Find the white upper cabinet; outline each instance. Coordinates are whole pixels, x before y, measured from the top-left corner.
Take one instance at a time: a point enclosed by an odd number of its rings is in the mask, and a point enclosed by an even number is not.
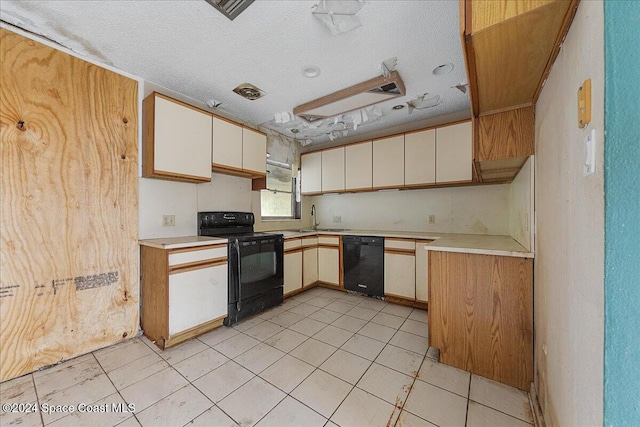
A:
[[[212,159],[212,164],[216,166],[224,166],[239,169],[243,169],[243,135],[242,128],[236,124],[214,116],[213,121]]]
[[[373,171],[372,170],[372,141],[345,146],[345,190],[369,189],[372,188]]]
[[[436,182],[436,132],[434,128],[427,130],[409,133],[405,133],[405,185],[410,185],[433,184]]]
[[[207,182],[211,180],[211,164],[212,114],[154,92],[145,99],[143,105],[144,124],[143,157],[143,176],[193,182]]]
[[[301,155],[301,193],[304,194],[320,193],[322,190],[322,154],[320,151]]]
[[[345,187],[345,147],[339,147],[322,151],[321,170],[322,170],[321,179],[322,184],[321,186],[322,192],[344,191]]]
[[[442,127],[436,129],[436,183],[459,182],[470,182],[472,179],[472,159],[473,155],[472,132],[472,125],[470,121],[454,125]]]
[[[242,127],[242,169],[246,171],[253,172],[264,175],[266,174],[266,150],[267,138],[265,134],[248,128]]]
[[[373,188],[400,187],[404,186],[404,163],[405,159],[404,152],[404,134],[373,141]]]

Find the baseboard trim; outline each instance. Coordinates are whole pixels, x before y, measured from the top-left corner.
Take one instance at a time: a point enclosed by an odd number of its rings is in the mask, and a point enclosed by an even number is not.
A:
[[[530,388],[529,397],[529,401],[531,408],[532,413],[535,427],[545,427],[546,425],[542,411],[539,402],[534,382],[532,382]]]

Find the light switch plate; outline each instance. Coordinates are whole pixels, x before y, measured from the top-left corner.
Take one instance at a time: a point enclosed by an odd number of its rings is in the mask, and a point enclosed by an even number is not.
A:
[[[588,176],[594,174],[596,171],[596,130],[592,129],[589,133],[585,135],[584,146],[585,144],[585,158],[584,165],[583,176]]]

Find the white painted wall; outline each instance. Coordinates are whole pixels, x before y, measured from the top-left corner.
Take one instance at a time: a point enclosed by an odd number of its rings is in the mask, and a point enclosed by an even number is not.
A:
[[[197,206],[199,211],[230,211],[247,212],[251,211],[252,204],[251,195],[251,179],[214,173],[212,176],[212,181],[208,183],[197,184]]]
[[[510,235],[523,246],[531,251],[534,249],[532,244],[533,240],[534,218],[533,212],[534,200],[534,156],[530,156],[518,174],[510,185]]]
[[[316,206],[320,228],[337,228],[398,231],[426,231],[454,233],[509,235],[509,185],[496,185],[440,188],[398,191],[382,191],[367,193],[339,194],[316,196],[311,197],[311,202]],[[431,214],[435,215],[435,225],[428,224],[428,218]],[[341,216],[341,223],[334,222],[334,216]]]
[[[603,143],[604,112],[604,22],[602,1],[581,1],[576,16],[536,106],[536,164],[535,203],[537,219],[534,289],[535,382],[547,426],[594,426],[603,424],[604,239]],[[592,121],[584,130],[577,127],[577,90],[584,80],[592,79]],[[583,178],[584,137],[592,128],[597,130],[597,173]]]

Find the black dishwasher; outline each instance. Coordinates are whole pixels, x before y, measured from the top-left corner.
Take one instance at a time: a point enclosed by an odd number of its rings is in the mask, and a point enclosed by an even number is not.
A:
[[[360,292],[372,296],[384,296],[384,238],[372,236],[356,236],[346,235],[342,237],[343,249],[344,289]]]

